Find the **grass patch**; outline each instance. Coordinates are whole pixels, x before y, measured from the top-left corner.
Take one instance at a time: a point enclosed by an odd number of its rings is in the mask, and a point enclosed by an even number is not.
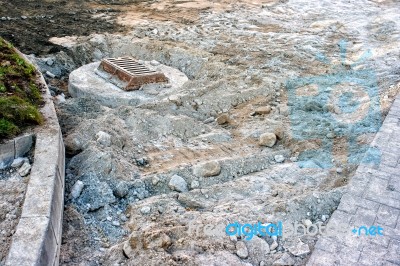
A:
[[[34,66],[26,62],[14,49],[12,45],[0,37],[0,139],[12,137],[23,131],[26,127],[43,123],[43,118],[38,109],[43,103],[40,89],[36,83],[37,75]]]

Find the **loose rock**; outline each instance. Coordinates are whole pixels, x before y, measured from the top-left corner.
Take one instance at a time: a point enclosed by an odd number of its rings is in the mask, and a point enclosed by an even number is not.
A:
[[[249,253],[249,257],[252,263],[256,265],[259,265],[261,261],[264,261],[266,257],[270,252],[269,246],[267,242],[264,240],[256,236],[253,236],[253,238],[245,243],[248,249]]]
[[[152,209],[148,206],[144,206],[146,207],[142,207],[140,211],[142,214],[149,214],[151,210]]]
[[[46,71],[45,73],[48,77],[53,78],[55,78],[57,76],[49,71]]]
[[[275,134],[273,133],[265,133],[261,135],[259,139],[259,145],[263,146],[272,147],[275,145],[277,139]]]
[[[48,66],[52,66],[54,64],[54,60],[50,58],[49,57],[46,61],[46,63]]]
[[[244,259],[248,257],[248,250],[246,246],[243,241],[238,241],[236,244],[236,253],[239,257]]]
[[[197,176],[203,177],[207,177],[219,175],[221,171],[221,167],[219,163],[220,162],[214,161],[209,161],[211,162],[207,162],[199,164],[193,167],[193,174]]]
[[[29,162],[27,158],[24,158],[20,157],[15,159],[14,160],[11,165],[11,167],[16,168],[20,168],[25,162]]]
[[[112,224],[114,226],[120,226],[120,222],[116,221],[113,221]]]
[[[310,251],[308,244],[304,243],[299,239],[296,245],[289,248],[289,251],[292,255],[297,256],[302,256],[308,254]]]
[[[128,193],[129,192],[129,188],[127,184],[125,182],[121,182],[117,184],[113,192],[115,196],[121,198],[125,197]]]
[[[79,197],[83,189],[84,185],[85,184],[81,181],[80,180],[76,181],[71,190],[71,194],[70,192],[71,197],[75,199]]]
[[[190,186],[191,186],[192,189],[198,188],[200,185],[198,181],[197,180],[193,180],[195,181],[192,181]]]
[[[146,249],[156,249],[154,250],[161,249],[167,249],[172,243],[170,237],[166,234],[162,232],[158,231],[154,232],[151,232],[145,235],[143,242],[143,248]]]
[[[173,190],[180,192],[184,192],[188,191],[187,184],[187,183],[181,176],[177,175],[173,175],[170,180],[169,185],[169,187]]]
[[[31,168],[31,166],[29,162],[25,161],[21,167],[19,168],[18,173],[23,177],[27,176],[30,172]]]
[[[274,158],[277,163],[281,163],[284,162],[285,158],[283,155],[275,155]]]
[[[182,103],[181,98],[177,95],[172,95],[169,97],[169,101],[177,105],[178,106],[182,105]]]
[[[111,137],[108,133],[101,131],[99,131],[96,135],[96,141],[100,144],[106,147],[112,146],[111,145]]]
[[[212,117],[207,118],[206,120],[202,121],[206,124],[214,122],[216,120]]]
[[[225,124],[229,122],[229,116],[227,114],[223,114],[219,116],[216,120],[216,122],[220,125],[221,125]]]
[[[303,223],[306,227],[310,227],[312,225],[312,221],[308,219],[305,219],[303,222]]]
[[[261,115],[268,114],[271,112],[271,107],[269,106],[261,106],[263,107],[259,107],[255,110],[255,114],[257,115]]]
[[[294,259],[289,255],[290,254],[284,253],[282,257],[274,262],[273,265],[274,266],[291,266],[295,264],[295,263]]]
[[[157,66],[161,64],[157,61],[155,60],[153,60],[149,63],[153,66]]]
[[[270,246],[270,250],[275,250],[278,246],[278,244],[275,240]]]

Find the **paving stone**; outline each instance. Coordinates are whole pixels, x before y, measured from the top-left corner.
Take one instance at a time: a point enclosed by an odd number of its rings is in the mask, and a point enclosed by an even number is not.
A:
[[[359,208],[356,213],[355,219],[354,222],[354,226],[358,227],[363,226],[373,226],[376,218],[376,213],[375,211]]]
[[[400,192],[400,183],[399,178],[393,177],[395,178],[391,178],[389,181],[388,186],[398,192]]]
[[[357,173],[356,175],[357,177],[361,175],[362,176],[365,178],[368,178],[368,180],[373,177],[379,178],[382,179],[389,180],[392,175],[391,173],[388,173],[376,170],[369,167],[365,167],[361,168],[360,167],[357,169]]]
[[[378,178],[372,178],[370,181],[370,182],[367,193],[375,193],[379,195],[380,194],[387,188],[388,182],[389,181]]]
[[[383,262],[385,257],[388,253],[388,249],[384,247],[377,245],[370,244],[365,247],[364,248],[361,254],[360,260],[359,261],[364,264],[373,266],[382,265]]]
[[[307,265],[312,266],[318,266],[335,265],[336,263],[336,255],[319,249],[315,249],[310,259],[307,264]]]
[[[349,265],[350,263],[356,265],[359,260],[361,256],[361,251],[347,248],[344,248],[340,251],[342,252],[336,253],[336,254],[340,263],[340,265]]]
[[[381,165],[375,170],[386,173],[393,175],[399,175],[399,169],[395,167],[391,167],[383,165]]]
[[[316,244],[314,248],[317,249],[318,249],[331,253],[337,253],[341,251],[343,247],[343,246],[338,243],[335,241],[326,237],[321,237]]]
[[[384,228],[383,233],[385,235],[381,236],[370,237],[366,240],[370,243],[377,245],[382,246],[387,248],[390,242],[391,238],[387,235],[385,233],[385,226],[382,226],[383,230]]]
[[[393,228],[395,228],[397,221],[400,212],[399,209],[394,208],[383,205],[381,205],[378,211],[377,216],[377,223],[389,226]]]
[[[368,173],[361,173],[352,177],[347,187],[346,188],[347,193],[354,196],[362,197],[362,196],[365,192],[367,189],[369,185],[369,180],[372,178],[370,174]]]
[[[390,227],[386,227],[388,226],[384,227],[384,235],[390,236],[389,237],[390,239],[400,241],[400,227],[398,228],[394,228],[394,229]]]
[[[400,164],[400,135],[397,130],[400,126],[400,95],[394,103],[380,130],[375,137],[371,145],[380,149],[382,153],[380,165],[360,165],[355,175],[349,183],[346,194],[342,197],[341,202],[327,225],[353,224],[355,228],[364,225],[380,225],[383,229],[383,236],[359,236],[349,232],[321,237],[316,244],[315,249],[307,265],[399,265],[400,259]],[[347,221],[351,216],[351,222]]]
[[[386,255],[385,259],[389,262],[394,263],[397,265],[399,264],[400,260],[400,241],[398,240],[392,240],[389,245],[389,249],[388,247],[389,252]]]
[[[346,193],[348,194],[343,195],[340,203],[337,209],[348,213],[355,213],[357,209],[357,207],[361,207],[367,209],[375,211],[377,211],[379,207],[379,203],[357,196],[353,195]]]
[[[396,167],[397,164],[399,159],[399,155],[390,153],[386,151],[386,148],[382,155],[381,162],[381,164],[390,166],[391,167]]]
[[[370,200],[396,208],[399,206],[400,206],[400,200],[395,199],[392,197],[385,195],[378,195],[374,193],[368,193],[366,196],[366,198]],[[388,195],[390,191],[386,191],[387,193]]]

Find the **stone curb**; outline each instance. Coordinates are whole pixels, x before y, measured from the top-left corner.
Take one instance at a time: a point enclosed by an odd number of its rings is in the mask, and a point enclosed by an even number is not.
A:
[[[36,140],[34,161],[31,172],[20,219],[13,236],[11,246],[6,261],[5,265],[17,265],[21,266],[28,265],[58,265],[62,232],[62,222],[64,198],[65,153],[62,135],[54,107],[49,90],[41,73],[39,80],[47,90],[43,96],[45,104],[41,111],[46,121],[44,125],[35,130]],[[19,54],[28,62],[30,62],[23,54]]]

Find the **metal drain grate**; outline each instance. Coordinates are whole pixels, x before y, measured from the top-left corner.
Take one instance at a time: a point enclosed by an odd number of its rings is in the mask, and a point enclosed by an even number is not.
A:
[[[119,58],[111,58],[103,59],[100,64],[99,69],[109,73],[113,76],[117,78],[121,81],[119,87],[127,91],[139,89],[143,85],[151,83],[159,83],[168,82],[168,79],[163,73],[151,70],[144,65],[138,62],[130,57],[123,57]]]

